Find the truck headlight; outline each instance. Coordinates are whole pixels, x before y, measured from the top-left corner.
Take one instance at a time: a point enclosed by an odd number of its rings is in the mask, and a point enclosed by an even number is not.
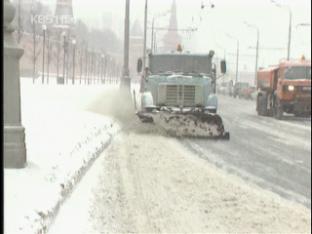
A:
[[[296,88],[292,85],[289,85],[288,87],[288,91],[294,91],[295,89]]]

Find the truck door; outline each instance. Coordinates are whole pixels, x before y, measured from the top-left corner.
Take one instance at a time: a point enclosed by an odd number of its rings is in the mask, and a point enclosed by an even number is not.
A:
[[[278,73],[279,69],[275,69],[273,73],[273,90],[275,91],[277,89],[278,77]]]

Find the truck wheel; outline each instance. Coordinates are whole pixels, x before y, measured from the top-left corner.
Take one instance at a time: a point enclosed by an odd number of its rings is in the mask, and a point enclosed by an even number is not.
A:
[[[283,117],[283,109],[281,104],[279,100],[277,98],[276,101],[273,112],[274,112],[274,117],[279,120],[281,120]]]
[[[266,108],[267,103],[266,96],[262,95],[258,95],[257,98],[257,109],[258,115],[262,116],[266,116],[267,114],[267,106]]]

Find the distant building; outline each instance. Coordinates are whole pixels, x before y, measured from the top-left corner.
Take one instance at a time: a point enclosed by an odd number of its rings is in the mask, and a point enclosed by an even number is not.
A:
[[[45,72],[47,72],[48,64],[48,44],[49,46],[49,73],[54,75],[57,73],[62,74],[63,66],[63,42],[62,33],[65,32],[69,42],[70,42],[73,35],[74,25],[74,20],[72,4],[72,0],[57,0],[54,15],[53,21],[47,24],[46,38],[45,49]],[[24,53],[20,61],[20,71],[22,76],[39,76],[43,69],[42,65],[43,53],[43,37],[42,24],[35,21],[36,31],[36,39],[34,44],[34,36],[33,27],[31,32],[24,32],[23,36],[20,42],[20,46],[24,49]],[[72,62],[72,56],[67,57],[67,69],[69,72]],[[35,65],[35,74],[33,74],[34,70],[34,63]]]
[[[57,0],[55,12],[55,16],[58,17],[59,17],[60,22],[57,24],[62,25],[66,25],[70,26],[71,24],[71,22],[70,22],[73,18],[73,11],[72,4],[72,0]],[[68,20],[68,22],[65,21]],[[64,22],[63,20],[64,18]]]
[[[53,26],[54,29],[55,27],[55,33],[66,32],[68,37],[70,37],[72,33],[74,26],[74,18],[72,4],[72,0],[57,0],[56,5],[55,12],[54,16],[55,15],[56,20]]]

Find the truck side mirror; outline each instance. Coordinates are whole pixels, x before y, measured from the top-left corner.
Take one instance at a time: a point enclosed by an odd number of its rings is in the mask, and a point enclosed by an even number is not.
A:
[[[140,57],[137,62],[137,73],[140,73],[142,71],[143,63],[142,59]]]
[[[221,68],[221,73],[224,74],[226,73],[226,61],[225,60],[221,60],[220,64]]]

